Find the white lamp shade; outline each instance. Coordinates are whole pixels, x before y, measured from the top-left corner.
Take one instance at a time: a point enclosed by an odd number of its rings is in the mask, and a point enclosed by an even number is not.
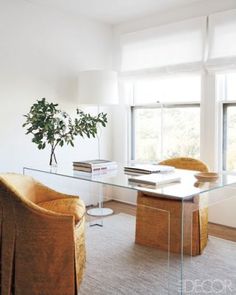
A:
[[[88,71],[84,71],[79,73],[78,97],[78,103],[86,105],[88,104],[99,105],[105,105],[118,104],[118,89],[117,72],[113,71],[103,70],[92,70]]]

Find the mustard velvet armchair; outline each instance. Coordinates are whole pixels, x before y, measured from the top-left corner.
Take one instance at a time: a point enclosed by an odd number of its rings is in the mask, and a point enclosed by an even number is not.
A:
[[[0,174],[0,228],[1,254],[0,258],[1,274],[1,294],[17,294],[32,295],[36,294],[53,295],[64,295],[77,294],[82,279],[85,262],[85,240],[84,235],[85,207],[83,201],[76,197],[59,193],[47,187],[36,181],[31,177],[18,174]]]
[[[181,248],[182,243],[184,254],[195,256],[202,253],[207,244],[208,234],[208,219],[207,196],[202,197],[193,202],[185,202],[184,217],[185,222],[184,231],[184,239],[182,242],[180,233],[182,229],[182,201],[165,199],[154,196],[150,193],[141,191],[138,193],[137,204],[136,227],[136,236],[135,240],[137,244],[149,246],[176,253],[181,253],[182,249]],[[192,158],[180,157],[166,160],[159,163],[161,165],[168,165],[173,166],[178,169],[194,170],[196,171],[207,172],[208,168],[206,164],[199,160]],[[171,243],[169,243],[169,234],[170,238]]]

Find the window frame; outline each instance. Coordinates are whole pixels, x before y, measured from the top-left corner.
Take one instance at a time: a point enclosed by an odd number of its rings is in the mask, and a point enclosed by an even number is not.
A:
[[[229,68],[231,69],[219,70],[214,72],[215,78],[215,91],[216,89],[215,97],[218,107],[218,117],[219,119],[216,125],[218,129],[218,170],[223,173],[227,171],[227,107],[230,106],[236,106],[236,99],[228,99],[227,75],[231,74],[232,73],[236,73],[236,68]],[[224,81],[220,80],[217,81],[217,75],[221,75],[223,74],[224,75],[223,80]],[[220,82],[220,85],[216,84]]]

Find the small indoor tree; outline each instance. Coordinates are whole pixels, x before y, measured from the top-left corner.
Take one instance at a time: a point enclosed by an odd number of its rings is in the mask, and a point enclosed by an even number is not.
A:
[[[32,134],[33,136],[32,141],[37,145],[38,149],[44,149],[48,144],[50,147],[50,159],[49,163],[51,166],[53,162],[57,163],[55,152],[56,147],[59,146],[63,147],[64,144],[74,146],[75,137],[78,135],[82,137],[95,137],[97,133],[98,127],[101,124],[104,128],[107,123],[107,114],[103,113],[99,113],[96,117],[86,113],[85,114],[82,110],[76,109],[76,118],[72,119],[67,113],[59,109],[57,104],[47,102],[45,98],[42,98],[32,105],[28,114],[24,115],[26,120],[22,127],[27,127],[27,131],[26,134]]]

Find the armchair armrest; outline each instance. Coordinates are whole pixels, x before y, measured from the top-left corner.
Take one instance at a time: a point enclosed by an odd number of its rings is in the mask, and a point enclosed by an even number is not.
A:
[[[61,193],[46,186],[39,182],[35,181],[35,191],[36,203],[46,202],[48,201],[60,199],[73,197],[74,198],[79,198],[79,196]]]

